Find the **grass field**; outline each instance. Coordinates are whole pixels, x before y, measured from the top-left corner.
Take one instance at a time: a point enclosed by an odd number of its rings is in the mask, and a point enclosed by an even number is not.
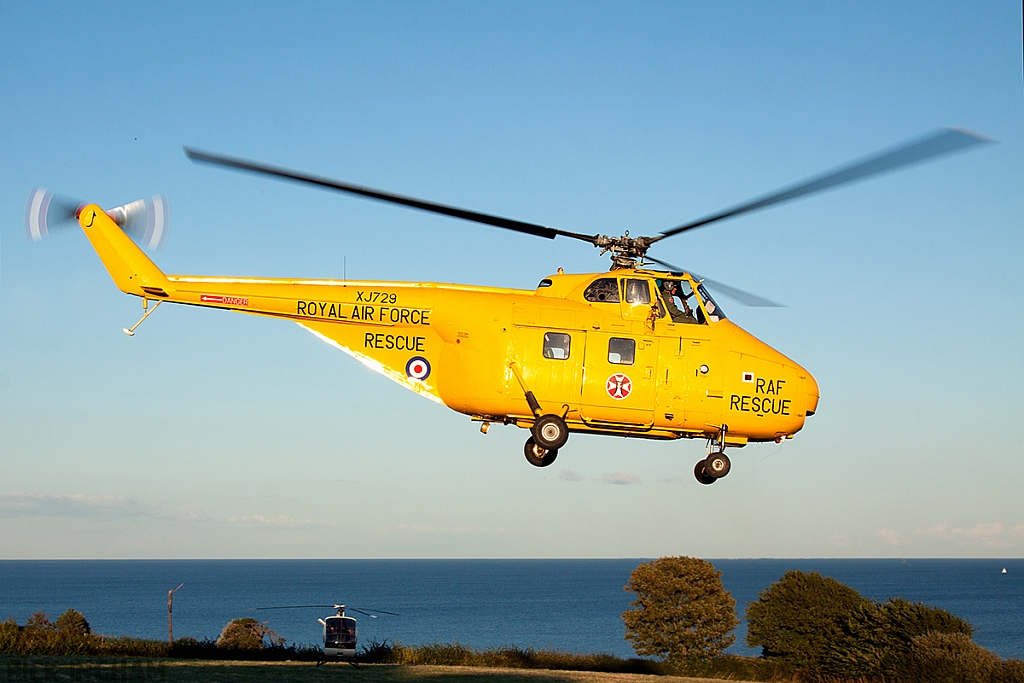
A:
[[[51,682],[70,681],[84,683],[115,681],[119,683],[177,682],[241,683],[251,681],[261,683],[316,683],[328,681],[342,683],[429,683],[435,681],[455,681],[459,683],[637,683],[641,682],[682,683],[711,680],[705,679],[647,675],[541,670],[523,670],[446,666],[361,665],[358,669],[346,664],[330,663],[319,667],[307,662],[258,662],[179,660],[114,659],[91,657],[50,657],[0,656],[0,682]]]

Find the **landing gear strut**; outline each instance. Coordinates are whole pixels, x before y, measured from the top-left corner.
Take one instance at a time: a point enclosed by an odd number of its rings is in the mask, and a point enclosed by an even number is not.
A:
[[[535,441],[534,437],[530,437],[525,444],[524,451],[527,461],[532,465],[536,467],[546,467],[552,464],[555,460],[558,453],[558,449],[546,449],[542,447]]]
[[[708,485],[712,484],[719,479],[724,477],[731,471],[731,460],[724,454],[725,442],[725,437],[728,427],[723,425],[718,435],[708,440],[708,456],[695,465],[694,473],[695,477],[701,484]]]

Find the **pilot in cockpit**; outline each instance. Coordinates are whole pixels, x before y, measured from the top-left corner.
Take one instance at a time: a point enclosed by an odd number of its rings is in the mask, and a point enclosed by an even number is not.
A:
[[[678,281],[668,280],[662,280],[661,291],[667,309],[672,321],[676,323],[698,324],[698,320],[694,315],[687,301],[687,297],[681,296]],[[682,307],[677,306],[676,300],[677,298]]]

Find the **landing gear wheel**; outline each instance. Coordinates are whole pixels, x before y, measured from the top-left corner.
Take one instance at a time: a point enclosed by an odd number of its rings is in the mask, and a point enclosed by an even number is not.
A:
[[[724,477],[731,471],[731,462],[724,452],[720,451],[715,451],[708,455],[704,463],[704,469],[707,475],[715,479],[719,479]]]
[[[557,450],[566,444],[569,434],[567,426],[561,417],[551,414],[545,414],[538,418],[530,430],[537,445],[549,451]]]
[[[525,457],[530,464],[536,467],[546,467],[552,464],[555,460],[558,453],[558,449],[547,449],[543,448],[537,444],[532,436],[526,442],[524,449]]]
[[[718,480],[706,474],[705,467],[705,460],[701,460],[696,463],[694,470],[694,475],[698,482],[704,485],[710,485],[716,482]]]

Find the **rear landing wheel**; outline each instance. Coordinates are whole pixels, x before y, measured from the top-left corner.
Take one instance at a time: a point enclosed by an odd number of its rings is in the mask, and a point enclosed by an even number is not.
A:
[[[715,483],[716,479],[708,475],[705,470],[705,460],[701,460],[696,463],[694,470],[694,475],[698,482],[704,485],[709,485]]]
[[[555,460],[558,453],[558,449],[548,450],[543,448],[536,443],[532,436],[526,442],[524,449],[525,457],[530,464],[536,467],[546,467],[552,464]]]

